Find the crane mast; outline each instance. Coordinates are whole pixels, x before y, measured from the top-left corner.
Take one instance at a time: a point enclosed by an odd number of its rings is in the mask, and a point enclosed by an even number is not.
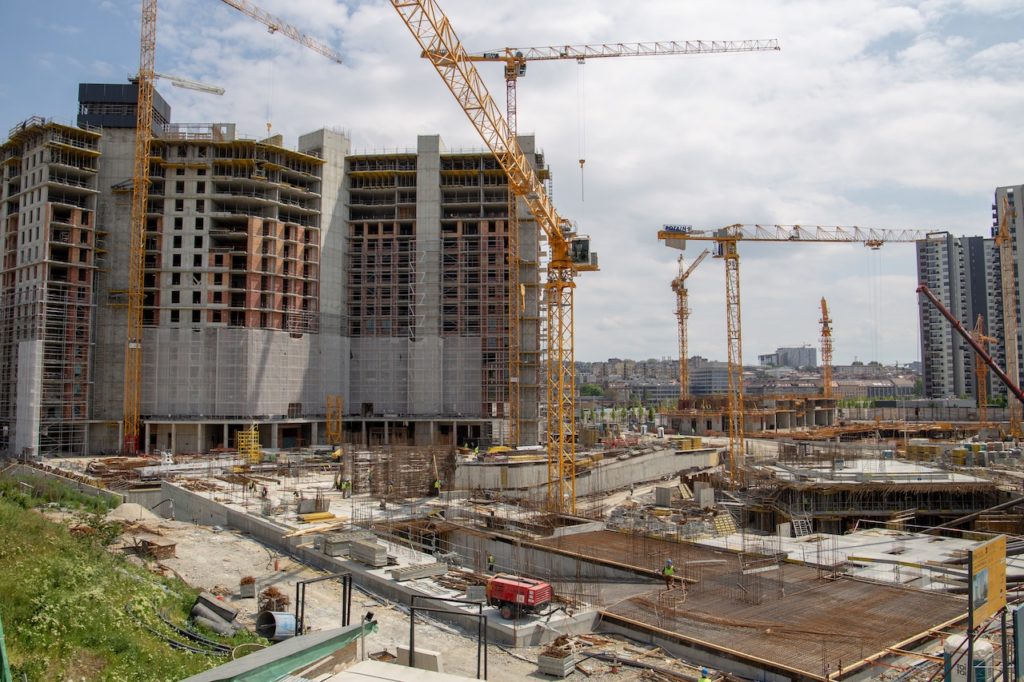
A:
[[[683,256],[679,255],[679,273],[672,283],[672,288],[677,298],[677,309],[679,345],[679,367],[680,399],[684,400],[689,397],[688,348],[688,319],[690,311],[688,304],[688,292],[685,285],[686,280],[710,252],[706,248],[691,264],[688,268],[684,268]]]
[[[133,454],[139,451],[141,380],[144,290],[144,251],[150,170],[149,160],[152,136],[152,106],[154,82],[157,16],[157,0],[142,0],[141,11],[140,61],[137,80],[137,106],[130,221],[129,268],[123,409],[123,450],[125,454]]]
[[[977,398],[977,404],[979,412],[979,421],[987,423],[988,385],[987,381],[988,367],[980,354],[975,353],[975,367]],[[997,339],[984,334],[984,322],[983,317],[980,313],[976,319],[976,323],[972,333],[973,339],[983,348]]]
[[[738,245],[740,241],[799,242],[857,242],[875,250],[887,242],[912,242],[925,238],[926,232],[915,230],[890,230],[843,226],[755,225],[734,224],[723,228],[711,230],[695,230],[689,225],[665,225],[658,233],[658,238],[671,248],[684,249],[688,241],[711,241],[716,243],[716,257],[724,260],[726,279],[726,311],[727,329],[729,470],[731,485],[742,484],[745,455],[745,412],[742,375],[742,333],[740,299],[740,278]]]
[[[821,317],[819,321],[821,325],[822,380],[823,397],[827,399],[832,398],[832,380],[833,376],[832,355],[833,348],[832,341],[831,320],[828,309],[826,300],[823,296],[820,301],[821,313]]]
[[[589,250],[588,240],[576,236],[571,224],[557,213],[504,116],[498,108],[454,31],[448,18],[434,0],[392,0],[392,4],[436,70],[506,174],[511,191],[522,198],[547,238],[551,252],[545,285],[549,342],[547,374],[548,427],[547,440],[548,468],[548,506],[555,511],[575,512],[575,396],[573,300],[576,272],[597,270],[576,246]]]

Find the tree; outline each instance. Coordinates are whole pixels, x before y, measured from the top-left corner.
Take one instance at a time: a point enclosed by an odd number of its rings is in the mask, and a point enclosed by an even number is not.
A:
[[[582,384],[580,387],[580,395],[590,397],[600,397],[604,395],[604,391],[601,386],[594,384]]]

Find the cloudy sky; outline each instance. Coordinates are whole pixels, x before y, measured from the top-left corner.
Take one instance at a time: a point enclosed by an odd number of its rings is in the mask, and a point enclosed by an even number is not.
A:
[[[467,49],[660,40],[779,39],[781,52],[633,58],[533,63],[519,85],[519,131],[535,134],[553,172],[555,205],[591,238],[603,271],[580,276],[576,299],[576,359],[674,357],[677,347],[672,280],[679,255],[656,240],[662,223],[688,223],[703,229],[738,223],[832,225],[947,230],[958,235],[989,234],[994,187],[1024,183],[1024,155],[1020,151],[1024,102],[1024,4],[1017,0],[703,0],[559,0],[440,0]],[[450,149],[483,146],[389,2],[382,0],[259,0],[260,6],[336,49],[346,61],[338,66],[214,0],[161,0],[159,18],[157,70],[223,86],[228,94],[219,98],[160,85],[178,122],[234,121],[244,135],[262,136],[268,119],[291,147],[299,134],[327,125],[349,131],[356,151],[413,147],[417,133],[439,133]],[[819,298],[827,298],[834,321],[835,361],[907,362],[919,359],[913,244],[893,244],[875,252],[858,245],[750,244],[741,245],[743,352],[747,364],[782,345],[818,344]],[[71,121],[76,111],[77,82],[121,82],[138,67],[138,3],[120,0],[52,0],[43,4],[2,2],[0,10],[8,66],[0,75],[0,132],[33,114]],[[690,353],[725,360],[723,263],[709,258],[690,277]],[[497,102],[504,104],[502,67],[483,63],[480,69]]]

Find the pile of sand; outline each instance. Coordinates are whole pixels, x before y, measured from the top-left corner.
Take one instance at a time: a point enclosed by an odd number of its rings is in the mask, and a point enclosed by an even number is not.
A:
[[[144,507],[136,503],[124,503],[107,514],[108,520],[133,521],[160,521],[160,517]]]

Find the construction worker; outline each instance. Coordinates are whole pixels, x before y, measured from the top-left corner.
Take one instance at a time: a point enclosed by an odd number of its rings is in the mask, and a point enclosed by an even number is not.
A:
[[[433,485],[433,496],[440,496],[441,492],[441,483],[440,479],[435,479]]]
[[[488,572],[493,573],[495,565],[495,559],[493,555],[489,553],[487,557],[488,569],[487,567]]]
[[[340,486],[341,491],[344,498],[349,498],[351,495],[351,480],[347,479],[342,480]]]
[[[699,682],[710,682],[709,671],[705,668],[701,668],[701,676]]]
[[[672,589],[674,580],[675,571],[672,559],[667,559],[665,564],[662,570],[662,574],[665,580],[666,590]]]

